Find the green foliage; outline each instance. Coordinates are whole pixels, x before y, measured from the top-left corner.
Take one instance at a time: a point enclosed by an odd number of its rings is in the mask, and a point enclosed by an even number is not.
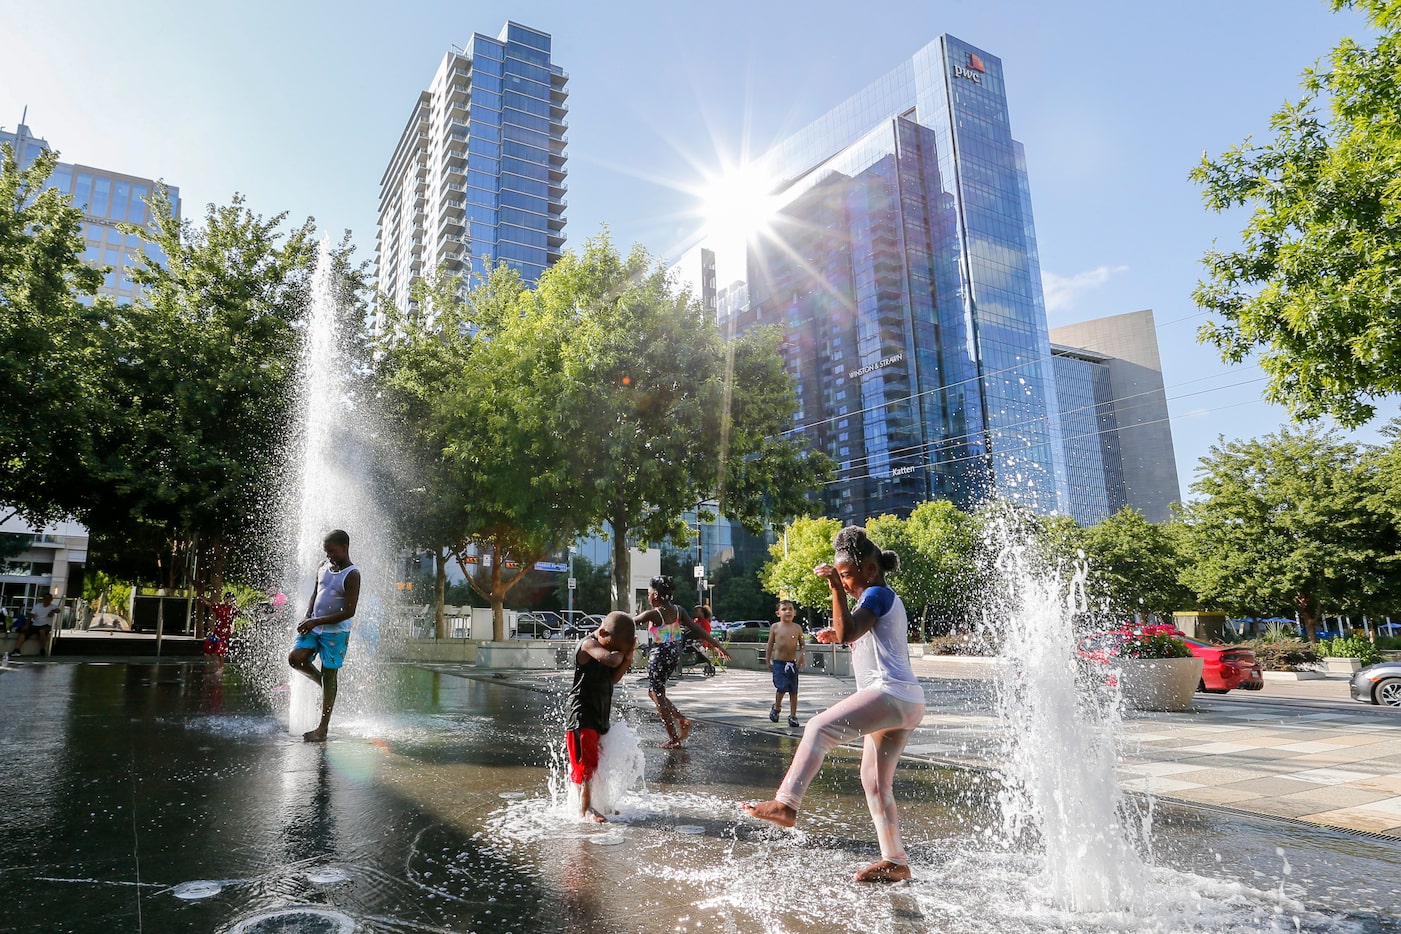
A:
[[[1317,646],[1318,656],[1325,658],[1357,658],[1363,667],[1382,661],[1382,655],[1378,647],[1365,638],[1358,636],[1351,636],[1320,640]]]
[[[831,605],[831,588],[827,581],[812,572],[818,564],[831,563],[834,557],[833,542],[843,525],[838,519],[804,517],[790,521],[778,541],[769,547],[770,559],[759,571],[759,580],[767,591],[823,613],[829,612]]]
[[[9,144],[0,148],[0,400],[0,501],[38,527],[57,517],[77,514],[82,501],[85,456],[92,450],[91,427],[105,422],[105,401],[93,369],[108,357],[104,324],[113,307],[105,298],[85,305],[79,298],[91,298],[101,283],[102,271],[83,265],[82,212],[55,190],[43,188],[57,160],[57,154],[46,150],[21,173]]]
[[[947,501],[937,500],[919,504],[905,520],[883,515],[867,522],[869,534],[882,548],[896,551],[901,561],[900,570],[888,576],[888,582],[900,595],[913,623],[930,633],[965,627],[970,622],[971,610],[985,583],[977,559],[979,528],[976,520]]]
[[[1308,642],[1294,638],[1276,639],[1262,639],[1241,642],[1241,646],[1250,647],[1264,670],[1277,671],[1307,671],[1316,669],[1319,664],[1319,655],[1314,645]]]
[[[1197,304],[1218,317],[1201,329],[1201,339],[1215,346],[1225,361],[1238,362],[1255,353],[1269,379],[1266,396],[1306,419],[1329,413],[1348,427],[1366,422],[1376,410],[1372,398],[1401,391],[1401,302],[1396,289],[1397,268],[1401,266],[1401,4],[1394,0],[1332,0],[1334,9],[1361,8],[1377,36],[1370,46],[1343,39],[1322,65],[1305,71],[1300,101],[1285,104],[1269,121],[1274,138],[1264,144],[1248,140],[1213,160],[1205,156],[1190,176],[1202,187],[1207,208],[1220,212],[1246,207],[1250,215],[1238,249],[1209,249],[1202,260],[1208,274],[1193,293]]]
[[[1393,587],[1397,531],[1368,507],[1376,479],[1355,445],[1338,440],[1332,432],[1285,430],[1261,439],[1218,444],[1202,462],[1193,489],[1198,498],[1182,510],[1182,548],[1193,557],[1183,568],[1182,579],[1205,603],[1220,607],[1234,615],[1249,616],[1263,607],[1288,607],[1296,611],[1313,639],[1323,607],[1365,606]]]
[[[718,619],[726,620],[770,618],[776,612],[777,597],[762,586],[756,570],[743,568],[735,559],[730,559],[712,572],[713,598],[712,608]]]
[[[1145,612],[1151,612],[1164,619],[1170,619],[1172,612],[1191,605],[1195,595],[1179,582],[1182,563],[1173,531],[1167,527],[1149,522],[1142,514],[1129,507],[1124,508],[1084,531],[1081,540],[1089,562],[1091,592],[1107,601],[1110,612],[1142,619]]]

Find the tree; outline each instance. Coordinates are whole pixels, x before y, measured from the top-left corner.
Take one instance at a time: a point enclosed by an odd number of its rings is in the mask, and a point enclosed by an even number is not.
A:
[[[770,559],[760,570],[759,578],[765,590],[823,613],[830,609],[830,585],[826,580],[814,574],[813,569],[820,564],[833,562],[833,542],[843,526],[839,519],[802,517],[794,520],[788,524],[779,540],[769,547]]]
[[[1189,559],[1181,578],[1204,601],[1239,615],[1259,615],[1260,610],[1287,606],[1298,612],[1310,639],[1315,640],[1322,609],[1364,605],[1384,587],[1384,563],[1398,548],[1394,529],[1367,505],[1375,481],[1359,466],[1360,452],[1355,444],[1340,441],[1333,432],[1284,430],[1261,439],[1218,444],[1202,460],[1193,490],[1200,498],[1183,508],[1183,543]]]
[[[467,291],[461,278],[438,276],[420,285],[413,310],[386,308],[377,343],[377,376],[405,439],[416,477],[398,511],[404,537],[441,555],[450,552],[467,570],[467,581],[492,605],[494,639],[505,639],[504,604],[509,593],[549,552],[574,539],[591,524],[583,481],[573,466],[571,439],[550,434],[558,399],[555,375],[566,325],[532,300],[518,274],[503,264],[493,268]],[[477,551],[481,559],[469,562],[469,549]]]
[[[900,557],[901,569],[887,578],[910,611],[911,622],[919,626],[923,634],[941,634],[971,621],[973,605],[981,588],[981,576],[976,558],[980,530],[976,520],[946,500],[921,502],[904,521],[889,515],[870,520],[866,525],[872,537],[882,548],[895,551]]]
[[[614,609],[625,609],[629,600],[630,542],[687,538],[680,515],[704,501],[717,500],[720,512],[757,532],[767,516],[797,516],[808,509],[807,493],[830,473],[831,462],[785,437],[797,404],[792,378],[784,371],[774,330],[756,330],[726,345],[698,301],[674,287],[668,272],[637,245],[624,259],[603,233],[588,240],[581,255],[568,253],[542,276],[532,299],[538,314],[565,338],[552,374],[559,394],[547,435],[566,440],[573,458],[565,467],[578,475],[593,500],[588,512],[611,533]]]
[[[1144,623],[1147,612],[1169,620],[1174,610],[1186,608],[1194,599],[1194,594],[1180,582],[1181,564],[1176,537],[1168,527],[1149,522],[1138,510],[1128,506],[1083,531],[1083,543],[1088,559],[1092,595],[1105,600],[1111,612],[1132,616]]]
[[[106,420],[105,401],[95,382],[95,366],[106,360],[103,323],[112,306],[108,299],[91,300],[102,281],[102,271],[83,264],[82,212],[55,189],[44,189],[58,156],[52,151],[43,152],[21,172],[11,147],[6,143],[0,156],[0,400],[0,504],[0,519],[16,512],[36,527],[78,510],[75,491],[82,488],[84,454],[90,449],[90,427]]]
[[[166,191],[159,187],[151,199],[151,229],[123,226],[158,249],[160,257],[129,273],[145,289],[136,303],[113,309],[105,323],[113,357],[101,388],[115,416],[100,430],[90,470],[99,488],[81,514],[86,524],[100,536],[127,535],[161,541],[173,559],[162,563],[169,575],[196,554],[201,580],[220,590],[229,560],[248,567],[263,557],[286,471],[287,437],[298,372],[299,326],[305,314],[316,250],[312,220],[284,232],[285,212],[268,218],[250,211],[237,193],[226,206],[208,205],[201,225],[174,219]],[[348,267],[349,246],[343,243],[337,254],[341,282],[349,298],[359,290],[362,272]]]
[[[1401,297],[1396,270],[1401,267],[1401,0],[1332,0],[1332,9],[1361,8],[1378,37],[1371,46],[1347,38],[1332,51],[1326,66],[1305,71],[1302,98],[1272,115],[1273,140],[1260,145],[1248,140],[1213,160],[1205,156],[1191,176],[1203,189],[1206,206],[1218,212],[1244,206],[1251,212],[1238,249],[1209,249],[1202,260],[1208,274],[1193,293],[1198,305],[1220,317],[1201,328],[1200,339],[1215,346],[1225,361],[1238,363],[1255,352],[1269,380],[1266,395],[1304,419],[1330,414],[1349,427],[1368,421],[1376,409],[1369,399],[1401,391]]]
[[[586,613],[601,614],[606,613],[611,603],[611,575],[606,565],[597,565],[585,558],[575,556],[573,574],[576,581],[576,588],[573,602],[575,609]],[[561,576],[556,589],[557,598],[561,606],[566,606],[568,602],[568,579]]]

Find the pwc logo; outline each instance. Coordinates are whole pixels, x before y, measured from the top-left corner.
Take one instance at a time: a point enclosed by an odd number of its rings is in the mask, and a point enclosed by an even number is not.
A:
[[[967,56],[967,65],[956,64],[952,65],[952,73],[954,77],[968,80],[975,84],[981,85],[983,76],[986,72],[986,68],[979,55],[969,52]]]

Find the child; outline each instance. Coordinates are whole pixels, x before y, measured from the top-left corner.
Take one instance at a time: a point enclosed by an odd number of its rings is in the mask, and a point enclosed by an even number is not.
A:
[[[566,743],[570,764],[570,780],[580,787],[581,816],[596,822],[606,822],[606,818],[591,805],[590,781],[599,764],[599,738],[609,730],[613,688],[631,666],[636,644],[636,633],[631,616],[616,610],[609,614],[596,631],[583,639],[575,653],[574,679],[569,693]]]
[[[687,633],[697,641],[713,648],[725,659],[730,657],[722,645],[693,622],[683,609],[673,603],[674,583],[670,576],[652,577],[649,588],[649,598],[652,608],[634,617],[635,624],[648,627],[650,639],[648,667],[649,695],[653,700],[669,738],[661,747],[669,749],[680,748],[691,731],[692,722],[679,711],[666,695],[666,681],[679,665],[684,638]]]
[[[822,643],[850,643],[858,691],[810,720],[775,800],[743,805],[747,814],[788,828],[794,825],[806,790],[829,750],[858,736],[864,736],[861,776],[868,806],[876,828],[882,859],[855,874],[856,881],[895,882],[912,877],[899,831],[897,810],[893,795],[893,773],[909,737],[924,716],[924,692],[912,673],[907,648],[907,618],[902,602],[885,583],[885,573],[899,569],[897,554],[878,549],[862,527],[845,527],[835,538],[835,565],[821,564],[813,572],[827,580],[831,588],[833,626],[816,633]],[[855,609],[847,607],[846,594],[857,599]]]
[[[234,592],[224,592],[222,603],[217,604],[201,595],[198,602],[211,609],[214,618],[203,646],[204,655],[214,655],[221,669],[227,654],[237,608]]]
[[[325,742],[338,687],[338,672],[343,662],[360,591],[361,575],[349,558],[349,535],[338,528],[328,533],[322,541],[327,560],[320,566],[305,618],[297,627],[298,636],[288,657],[289,665],[316,683],[323,690],[322,717],[317,728],[302,735],[305,742]],[[311,659],[320,654],[321,670],[311,665]]]
[[[794,603],[790,600],[784,599],[779,602],[776,613],[778,620],[770,629],[766,652],[766,657],[770,662],[775,693],[774,703],[769,712],[769,720],[776,723],[779,718],[783,695],[788,693],[790,700],[790,713],[786,724],[792,728],[798,727],[797,710],[797,697],[798,671],[805,663],[804,636],[803,630],[794,621],[796,610]]]

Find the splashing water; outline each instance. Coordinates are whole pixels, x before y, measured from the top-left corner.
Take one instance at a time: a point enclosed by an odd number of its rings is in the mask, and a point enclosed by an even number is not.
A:
[[[998,701],[1006,735],[1000,808],[1004,833],[1010,841],[1039,841],[1045,852],[1038,886],[1055,907],[1075,912],[1133,912],[1143,901],[1149,820],[1134,814],[1117,781],[1115,736],[1121,720],[1118,695],[1089,685],[1081,691],[1077,675],[1075,618],[1087,611],[1085,565],[1067,569],[1047,569],[1026,536],[1012,530],[1009,523],[993,523],[991,544],[998,573],[987,617],[1001,627],[1005,664],[998,687]]]
[[[296,541],[295,552],[282,575],[283,589],[292,596],[277,621],[252,652],[251,675],[271,701],[277,685],[289,682],[289,732],[299,734],[316,726],[320,716],[320,690],[308,679],[289,671],[285,659],[312,594],[316,569],[324,559],[323,538],[330,529],[341,528],[351,536],[350,554],[361,575],[361,594],[342,671],[336,714],[376,714],[380,706],[376,688],[379,638],[394,600],[393,572],[397,563],[388,534],[388,522],[370,481],[380,454],[374,448],[381,434],[370,412],[357,403],[349,382],[354,368],[345,351],[337,260],[328,237],[319,244],[301,350],[298,418],[289,441],[295,454],[286,493],[287,541]]]

